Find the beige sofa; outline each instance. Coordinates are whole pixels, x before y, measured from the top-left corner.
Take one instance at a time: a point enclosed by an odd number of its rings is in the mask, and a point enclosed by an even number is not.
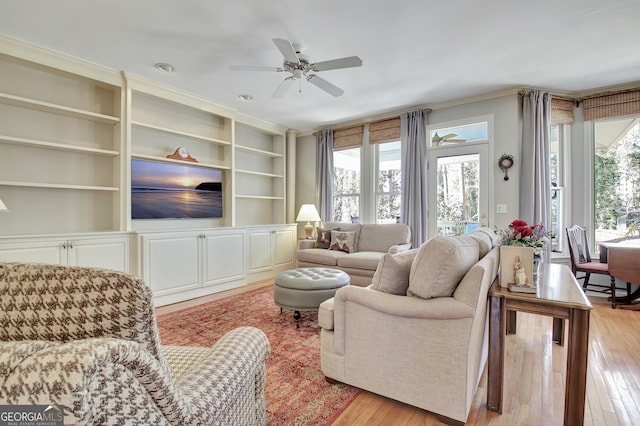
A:
[[[332,222],[327,222],[321,229],[338,229],[343,232],[353,232],[355,237],[354,245],[349,253],[337,250],[332,250],[328,248],[317,248],[319,240],[301,240],[297,254],[297,267],[301,268],[310,267],[326,267],[339,269],[347,272],[350,276],[352,285],[365,286],[371,284],[373,276],[380,260],[385,253],[395,253],[411,249],[411,230],[406,224],[359,224]],[[328,239],[331,234],[327,233]],[[329,242],[325,245],[330,247]]]
[[[433,238],[418,249],[392,255],[385,255],[369,287],[348,286],[338,290],[335,297],[322,303],[319,312],[319,323],[321,327],[321,368],[327,379],[345,383],[433,412],[444,422],[450,424],[465,423],[486,362],[488,337],[487,318],[487,292],[498,273],[499,253],[496,235],[485,227],[466,236]]]

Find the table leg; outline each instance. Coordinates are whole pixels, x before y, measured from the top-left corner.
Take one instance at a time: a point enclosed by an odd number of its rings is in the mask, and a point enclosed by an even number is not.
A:
[[[588,350],[589,341],[588,336],[589,330],[590,310],[571,309],[569,323],[566,378],[564,419],[564,425],[582,425],[584,421]]]
[[[553,342],[561,346],[565,345],[564,344],[564,319],[560,318],[555,318],[554,316],[553,321],[553,333],[552,338]]]
[[[500,297],[489,296],[489,351],[488,356],[487,403],[488,410],[502,413],[504,369],[505,336],[506,320],[507,316],[505,299]]]
[[[506,334],[516,334],[517,326],[517,311],[513,310],[509,310],[507,311],[506,322]]]

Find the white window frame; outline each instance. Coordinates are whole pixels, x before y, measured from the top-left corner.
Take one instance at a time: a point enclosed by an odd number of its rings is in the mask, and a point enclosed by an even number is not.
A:
[[[560,209],[557,240],[558,242],[558,252],[568,256],[568,247],[566,243],[566,237],[565,228],[569,226],[571,215],[571,186],[569,183],[569,178],[572,174],[571,173],[570,143],[571,139],[571,125],[565,124],[557,124],[558,130],[558,154],[559,158],[558,167],[558,174],[557,191],[559,199],[559,205]],[[550,200],[552,195],[550,193]]]
[[[377,215],[378,209],[377,202],[379,196],[384,195],[397,195],[401,196],[402,192],[400,187],[397,192],[378,192],[379,183],[378,181],[380,169],[380,146],[388,143],[392,143],[396,142],[400,144],[402,142],[399,140],[397,141],[392,141],[375,144],[374,157],[374,184],[373,207],[373,218],[377,224],[379,219]],[[401,156],[398,161],[402,161]],[[402,174],[402,169],[400,166],[400,171]],[[399,207],[402,209],[402,206]]]
[[[335,151],[333,152],[334,160],[334,177],[335,175],[335,155],[342,151],[346,151],[352,149],[360,149],[359,161],[360,159],[360,185],[359,192],[349,193],[340,193],[334,192],[333,195],[334,206],[335,206],[337,198],[344,197],[357,197],[358,201],[359,221],[362,222],[362,217],[363,205],[362,201],[363,185],[363,145],[343,150]],[[341,220],[332,216],[331,220]]]

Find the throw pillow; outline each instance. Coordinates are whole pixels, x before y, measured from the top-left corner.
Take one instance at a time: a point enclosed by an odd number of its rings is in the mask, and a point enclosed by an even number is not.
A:
[[[453,237],[435,237],[420,247],[412,265],[409,278],[409,288],[406,295],[414,295],[422,298],[445,297],[451,296],[461,280],[468,271],[479,259],[479,249],[478,244],[473,238],[466,236],[457,236]]]
[[[328,249],[330,245],[331,241],[331,230],[340,230],[340,227],[334,228],[323,228],[317,227],[317,236],[316,241],[314,244],[314,248]]]
[[[329,249],[331,250],[342,251],[347,253],[351,253],[355,252],[355,232],[345,232],[341,231],[331,230],[331,241]]]
[[[414,249],[393,254],[385,253],[380,260],[377,268],[372,280],[372,289],[387,293],[398,295],[406,295],[409,284],[409,277],[412,263],[419,249]]]

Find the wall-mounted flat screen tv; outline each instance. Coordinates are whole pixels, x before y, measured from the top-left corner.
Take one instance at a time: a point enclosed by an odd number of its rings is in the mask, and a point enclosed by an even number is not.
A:
[[[167,219],[190,218],[221,218],[223,213],[222,170],[208,168],[187,164],[166,163],[139,159],[133,159],[131,163],[131,211],[132,219]]]

